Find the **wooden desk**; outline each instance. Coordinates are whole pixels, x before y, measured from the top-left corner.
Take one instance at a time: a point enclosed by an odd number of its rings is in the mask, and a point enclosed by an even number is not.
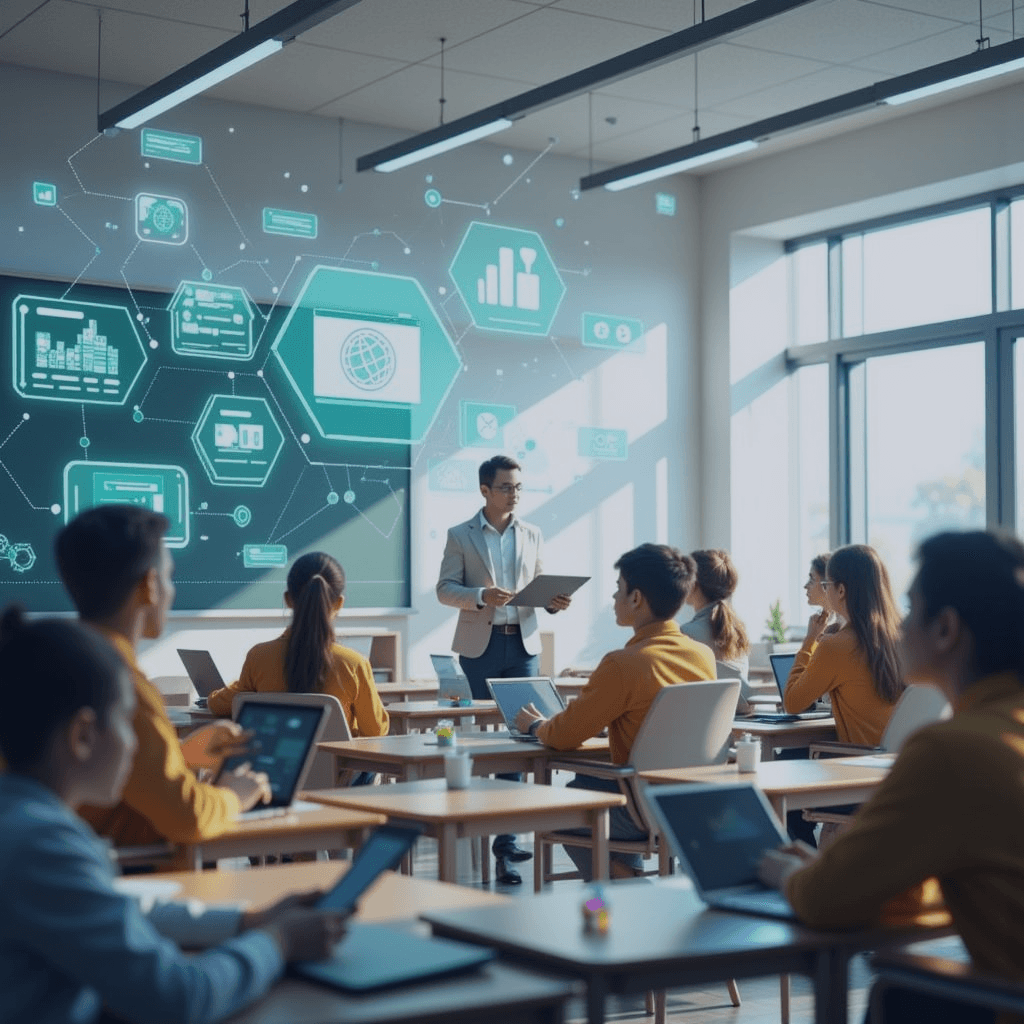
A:
[[[450,719],[461,724],[468,719],[475,719],[477,724],[489,726],[503,724],[503,718],[494,700],[486,700],[475,701],[469,706],[442,705],[436,699],[430,700],[407,701],[390,705],[388,709],[390,717],[390,735],[406,735],[413,729],[435,728],[439,720]]]
[[[318,747],[335,755],[337,770],[369,771],[396,778],[400,781],[413,781],[424,778],[441,778],[444,774],[444,757],[452,748],[438,748],[435,736],[423,734],[412,734],[383,737],[361,737],[348,741],[322,742]],[[539,778],[548,779],[546,765],[552,760],[560,761],[579,756],[597,760],[608,756],[608,739],[589,739],[578,751],[558,752],[539,744],[513,741],[506,733],[459,733],[457,749],[468,751],[473,760],[474,775],[520,772],[533,772]]]
[[[504,1024],[556,1024],[562,1020],[562,1007],[572,991],[567,984],[498,962],[465,976],[418,984],[363,996],[350,996],[330,988],[292,979],[282,980],[264,999],[231,1019],[232,1024],[323,1024],[337,1021],[387,1024],[484,1024],[500,1017]],[[332,885],[350,866],[347,862],[290,864],[235,872],[179,873],[160,876],[182,885],[181,896],[198,898],[206,902],[239,902],[260,910],[288,893]],[[481,890],[400,876],[386,871],[361,900],[356,919],[364,922],[402,921],[427,910],[497,906],[509,899]]]
[[[847,996],[849,961],[856,953],[933,934],[923,929],[877,929],[843,933],[813,931],[798,924],[706,909],[685,879],[660,878],[607,883],[605,892],[611,906],[610,933],[599,939],[582,933],[580,905],[583,891],[573,888],[537,895],[524,894],[501,906],[469,910],[431,911],[421,915],[438,935],[484,944],[525,965],[582,979],[587,987],[588,1024],[602,1024],[607,996],[789,973],[809,975],[814,985],[816,1024],[847,1024]]]
[[[280,855],[317,850],[332,850],[358,847],[362,842],[365,830],[386,821],[381,814],[323,807],[315,810],[303,810],[282,816],[235,822],[222,836],[200,842],[184,845],[179,848],[194,871],[201,871],[203,863],[231,857]]]
[[[732,733],[733,740],[739,739],[743,734],[748,733],[760,740],[762,747],[761,762],[774,760],[774,749],[781,748],[806,747],[813,743],[836,740],[835,722],[833,718],[806,720],[788,723],[764,723],[738,718],[734,721]]]
[[[438,680],[414,680],[407,681],[384,683],[377,683],[376,688],[381,700],[386,706],[399,702],[407,701],[411,697],[415,699],[428,699],[436,696],[439,686]]]
[[[740,773],[736,764],[645,771],[639,774],[649,783],[718,783],[753,782],[765,793],[780,819],[784,822],[787,811],[815,807],[864,802],[888,773],[888,766],[880,766],[875,758],[848,758],[842,759],[772,761],[760,764],[754,773]]]
[[[307,792],[303,798],[337,806],[386,815],[391,821],[402,820],[423,824],[427,835],[437,838],[439,854],[439,880],[456,882],[456,841],[461,838],[590,827],[594,837],[594,869],[596,878],[608,879],[608,812],[610,808],[625,805],[625,798],[619,794],[521,783],[495,779],[473,779],[469,790],[449,790],[444,780],[439,779],[376,787],[359,787]],[[535,859],[535,890],[542,888],[541,857]]]

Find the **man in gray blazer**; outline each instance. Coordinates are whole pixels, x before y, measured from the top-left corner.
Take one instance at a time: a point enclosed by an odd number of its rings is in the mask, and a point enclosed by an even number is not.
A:
[[[520,465],[508,456],[497,455],[480,465],[479,488],[486,504],[473,518],[449,530],[436,590],[440,603],[461,609],[452,648],[458,654],[475,699],[490,699],[486,679],[531,676],[539,674],[540,639],[535,609],[507,605],[514,595],[542,572],[542,537],[539,529],[516,518],[514,513],[522,490]],[[497,861],[496,879],[509,884],[521,883],[521,877],[509,862],[528,860],[532,855],[516,846],[513,835],[497,835],[492,848]],[[546,610],[552,614],[570,606],[570,596],[558,595]],[[500,776],[519,780],[518,775]]]

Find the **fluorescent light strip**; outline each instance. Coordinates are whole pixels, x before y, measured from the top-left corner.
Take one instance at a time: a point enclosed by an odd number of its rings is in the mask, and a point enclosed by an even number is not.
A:
[[[133,129],[162,113],[199,94],[282,49],[284,44],[281,40],[272,38],[261,43],[233,59],[184,85],[150,104],[118,121],[116,126],[123,129]]]
[[[374,166],[374,170],[388,173],[410,165],[444,152],[457,148],[511,127],[514,122],[504,118],[499,119],[466,131],[454,136],[414,150],[409,153],[383,162]]]
[[[1024,68],[1024,57],[1018,59],[988,67],[956,77],[937,82],[886,98],[883,102],[889,105],[900,105],[1000,75]]]
[[[758,143],[752,139],[714,150],[606,183],[604,188],[611,191],[618,191],[629,188],[700,166],[725,159],[729,157],[755,149]]]

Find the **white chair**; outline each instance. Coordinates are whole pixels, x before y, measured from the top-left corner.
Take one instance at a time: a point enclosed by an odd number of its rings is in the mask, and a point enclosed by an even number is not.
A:
[[[646,857],[657,854],[659,859],[658,875],[671,874],[673,859],[667,845],[658,841],[658,834],[637,791],[638,773],[650,770],[721,763],[727,760],[740,684],[737,678],[679,683],[664,687],[654,699],[633,743],[629,765],[618,767],[602,762],[552,762],[551,770],[564,770],[616,781],[627,801],[627,809],[635,824],[647,834],[643,840],[609,840],[608,851],[636,854]],[[535,888],[539,889],[543,881],[580,877],[578,871],[553,873],[545,869],[550,846],[556,844],[592,847],[592,836],[551,832],[536,834]],[[654,1003],[655,1024],[663,1024],[665,1017],[665,992],[656,992]],[[732,1005],[740,1006],[740,995],[734,980],[729,980],[728,985]]]
[[[251,702],[286,704],[303,704],[328,707],[328,716],[321,738],[323,742],[352,740],[352,735],[340,701],[333,694],[277,692],[269,693],[242,692],[235,695],[232,702],[232,718],[236,720],[244,703]],[[346,783],[339,779],[334,756],[328,752],[317,750],[304,779],[300,781],[300,788],[308,790],[332,789]]]

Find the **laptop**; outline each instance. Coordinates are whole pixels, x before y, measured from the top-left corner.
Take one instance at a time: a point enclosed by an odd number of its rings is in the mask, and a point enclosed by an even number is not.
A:
[[[810,709],[803,712],[794,714],[788,713],[757,713],[747,717],[751,721],[771,723],[780,723],[828,718],[832,715],[830,710],[816,710]],[[769,658],[777,687],[780,695],[780,699],[784,700],[786,685],[791,670],[796,658],[796,654],[770,654]]]
[[[713,908],[795,920],[795,913],[783,894],[765,885],[757,878],[756,867],[763,854],[791,841],[762,792],[750,783],[730,784],[689,784],[644,786],[641,795],[660,831],[691,878],[701,899]]]
[[[336,635],[335,639],[338,644],[354,651],[369,661],[374,639],[373,635],[368,635],[358,634],[356,635]]]
[[[327,961],[292,964],[292,974],[350,992],[361,992],[468,971],[489,962],[496,955],[495,951],[462,943],[430,938],[379,925],[350,923],[345,937]],[[375,829],[356,855],[348,872],[317,903],[319,909],[353,911],[360,897],[384,871],[395,868],[420,834],[422,828],[385,825]]]
[[[520,742],[540,742],[537,737],[518,731],[515,722],[519,711],[529,703],[533,703],[545,718],[549,718],[561,712],[565,705],[550,677],[519,677],[509,678],[487,679],[487,686],[506,724],[511,738]]]
[[[473,698],[469,682],[456,657],[450,654],[431,654],[430,658],[439,681],[438,702],[450,701],[453,705],[467,705],[472,703]]]
[[[197,702],[200,706],[205,706],[206,700],[210,694],[226,685],[208,650],[199,650],[177,649],[178,654],[185,668],[188,675],[200,698]]]
[[[328,708],[322,705],[252,702],[247,701],[242,704],[237,720],[241,728],[254,734],[248,751],[224,759],[216,780],[247,762],[254,771],[267,773],[273,795],[270,801],[240,815],[239,820],[253,820],[284,815],[292,811],[322,809],[322,805],[304,802],[294,802],[294,797],[306,775],[313,759],[328,716]]]

